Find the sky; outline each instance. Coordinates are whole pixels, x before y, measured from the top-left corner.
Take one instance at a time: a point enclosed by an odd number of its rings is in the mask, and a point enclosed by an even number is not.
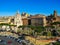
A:
[[[60,15],[60,0],[0,0],[0,16],[12,16],[16,14],[17,10],[19,10],[20,14],[23,12],[25,12],[29,14],[34,14],[32,15],[37,14],[41,14],[48,15],[53,14],[53,11],[56,10],[58,15]]]

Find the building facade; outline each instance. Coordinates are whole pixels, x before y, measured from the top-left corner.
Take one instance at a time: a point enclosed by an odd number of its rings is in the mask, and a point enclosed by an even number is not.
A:
[[[60,22],[60,15],[59,17],[56,10],[54,10],[53,14],[50,15],[46,17],[47,25],[48,26],[52,24],[50,23],[59,22]]]
[[[31,17],[31,25],[38,26],[46,26],[46,16],[38,14],[36,15]]]

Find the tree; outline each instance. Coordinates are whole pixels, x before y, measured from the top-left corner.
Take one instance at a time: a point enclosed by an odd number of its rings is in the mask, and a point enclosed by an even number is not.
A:
[[[27,26],[24,25],[20,26],[22,25],[18,26],[18,28],[22,28],[24,31],[24,28]]]
[[[4,26],[3,25],[9,26],[9,24],[7,23],[0,23],[0,25]]]
[[[27,27],[32,29],[33,31],[36,27],[32,25],[28,25]]]
[[[60,42],[52,42],[48,44],[45,45],[60,45]]]
[[[52,36],[58,36],[58,34],[56,30],[52,30]]]
[[[40,33],[46,29],[42,26],[36,26],[36,28],[35,32]]]
[[[31,32],[30,32],[33,37],[35,34],[35,32],[36,26],[30,25],[26,26],[31,29]]]
[[[55,28],[57,28],[57,25],[60,25],[60,22],[54,22],[52,23],[51,24],[51,25],[55,25]]]
[[[2,26],[4,25],[0,24],[0,28],[2,28]]]
[[[51,31],[50,30],[49,32],[48,30],[47,35],[50,39],[52,35]]]

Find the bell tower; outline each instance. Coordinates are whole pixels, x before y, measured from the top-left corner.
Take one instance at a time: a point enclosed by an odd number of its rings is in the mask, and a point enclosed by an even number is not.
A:
[[[55,9],[54,12],[53,16],[56,18],[57,17],[57,13]]]

